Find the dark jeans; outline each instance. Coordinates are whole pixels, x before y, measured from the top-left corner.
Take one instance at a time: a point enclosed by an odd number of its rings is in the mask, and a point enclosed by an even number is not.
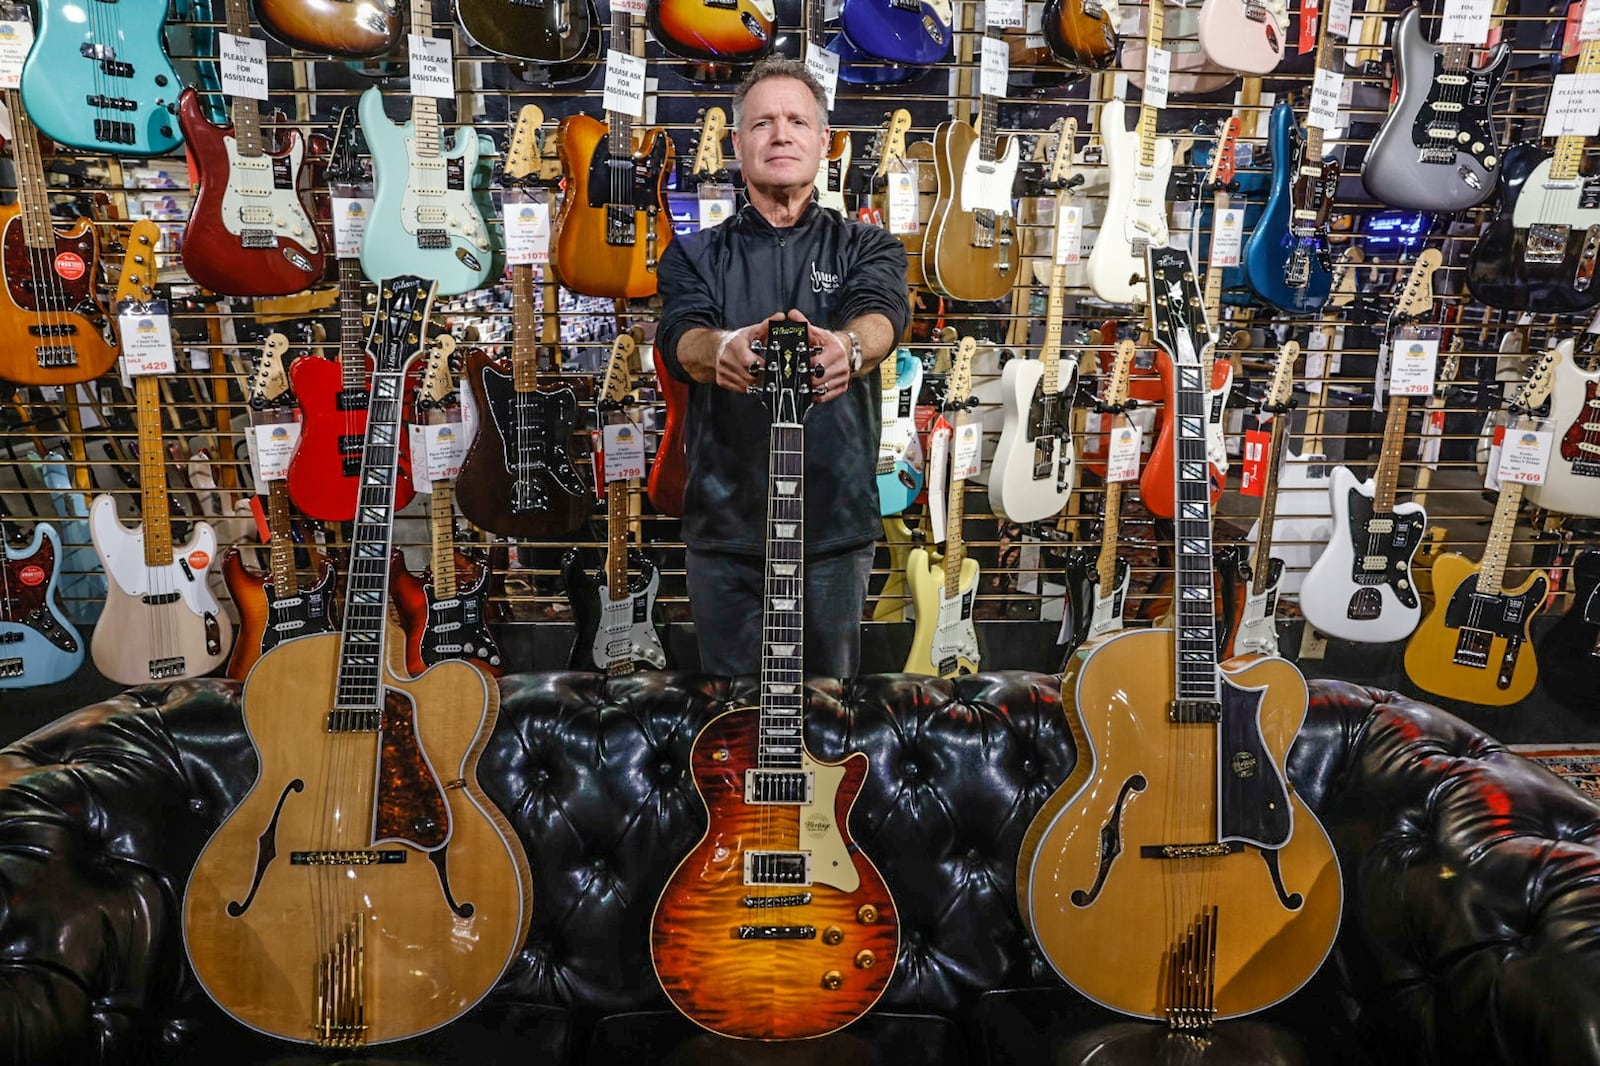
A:
[[[756,675],[760,670],[763,594],[765,582],[765,559],[758,557],[689,549],[686,556],[687,588],[704,673],[731,676]],[[861,622],[875,547],[871,545],[805,560],[804,663],[806,673],[834,677],[853,677],[859,671]]]

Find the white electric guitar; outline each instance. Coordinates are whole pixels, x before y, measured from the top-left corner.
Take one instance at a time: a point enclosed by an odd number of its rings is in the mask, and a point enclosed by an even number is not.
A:
[[[1279,461],[1289,434],[1289,422],[1292,416],[1293,368],[1300,351],[1299,343],[1290,340],[1282,348],[1261,409],[1274,415],[1262,469],[1263,487],[1260,519],[1255,531],[1255,546],[1250,562],[1247,591],[1232,644],[1232,655],[1251,654],[1276,655],[1280,652],[1276,628],[1276,610],[1285,562],[1272,554],[1278,495],[1277,477]]]
[[[1567,515],[1600,517],[1600,359],[1586,372],[1578,364],[1572,338],[1566,338],[1557,345],[1557,361],[1554,369],[1550,418],[1555,433],[1544,483],[1526,488],[1526,497],[1538,506]]]

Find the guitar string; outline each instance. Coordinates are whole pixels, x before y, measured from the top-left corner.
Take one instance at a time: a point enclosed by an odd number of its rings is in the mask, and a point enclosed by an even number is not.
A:
[[[40,331],[36,350],[68,346],[76,353],[78,346],[68,318],[70,311],[62,281],[56,270],[56,230],[51,214],[37,129],[24,114],[19,90],[6,93],[8,101],[17,104],[13,122],[18,131],[20,175],[19,180],[24,187],[19,194],[23,243],[28,255],[35,318]],[[28,229],[28,219],[33,219],[41,244],[36,246]],[[85,263],[84,270],[86,274],[93,264]]]

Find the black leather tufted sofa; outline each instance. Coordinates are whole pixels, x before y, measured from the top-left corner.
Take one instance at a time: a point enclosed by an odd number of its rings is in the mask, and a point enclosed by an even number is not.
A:
[[[1027,939],[1014,906],[1014,862],[1028,820],[1077,759],[1054,677],[1017,672],[947,682],[893,675],[811,683],[807,730],[811,749],[824,759],[866,750],[873,769],[853,815],[854,834],[887,876],[903,921],[902,958],[885,999],[861,1022],[824,1040],[763,1047],[705,1035],[668,1009],[651,970],[646,933],[657,894],[678,857],[699,838],[704,820],[683,766],[698,726],[743,692],[724,681],[668,673],[609,680],[579,673],[507,677],[500,720],[480,763],[480,778],[533,856],[535,915],[528,941],[490,998],[464,1018],[419,1040],[341,1056],[255,1037],[212,1006],[187,970],[178,919],[180,894],[200,845],[253,780],[254,757],[240,727],[237,685],[216,680],[143,687],[65,717],[0,754],[0,1061],[16,1063],[400,1063],[643,1065],[654,1063],[890,1064],[1253,1063],[1600,1063],[1600,806],[1449,714],[1393,694],[1334,682],[1312,682],[1313,704],[1289,773],[1336,840],[1347,890],[1344,926],[1324,971],[1294,999],[1255,1018],[1222,1024],[1208,1047],[1168,1039],[1159,1027],[1113,1019],[1057,982]]]

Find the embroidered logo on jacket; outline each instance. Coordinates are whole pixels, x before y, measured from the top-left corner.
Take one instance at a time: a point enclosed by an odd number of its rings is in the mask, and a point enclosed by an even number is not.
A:
[[[838,274],[819,271],[814,261],[811,265],[811,277],[813,293],[831,292],[838,288],[840,283]]]

